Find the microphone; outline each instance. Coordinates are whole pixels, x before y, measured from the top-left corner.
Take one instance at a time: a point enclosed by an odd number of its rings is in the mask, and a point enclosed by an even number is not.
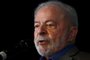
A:
[[[7,54],[3,51],[1,51],[0,54],[0,60],[6,60],[7,56]]]
[[[14,56],[18,56],[17,55],[26,51],[28,51],[29,46],[27,42],[24,40],[20,40],[19,43],[18,43],[13,47],[9,49],[4,50],[0,52],[0,60],[4,60],[8,59],[9,60],[13,58]]]

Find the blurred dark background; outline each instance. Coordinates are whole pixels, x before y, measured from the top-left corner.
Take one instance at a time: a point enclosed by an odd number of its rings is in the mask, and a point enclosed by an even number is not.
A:
[[[18,41],[19,42],[21,40],[23,40],[28,41],[29,47],[30,47],[27,55],[30,55],[32,59],[33,58],[35,59],[39,58],[39,57],[38,53],[37,53],[33,43],[33,33],[34,29],[33,24],[34,16],[33,18],[33,13],[35,9],[38,5],[39,4],[43,2],[47,1],[49,0],[32,0],[28,1],[5,1],[1,2],[0,13],[0,37],[1,35],[0,40],[0,51],[7,49],[9,49],[16,45]],[[90,13],[89,10],[88,6],[89,8],[89,6],[87,1],[73,0],[59,0],[61,1],[72,6],[76,9],[78,15],[79,23],[79,30],[76,40],[76,46],[82,51],[84,51],[90,53],[90,40],[89,42],[90,38],[89,35],[90,33],[89,24],[90,26],[89,21],[90,19],[88,14]],[[25,52],[23,55],[26,54]]]

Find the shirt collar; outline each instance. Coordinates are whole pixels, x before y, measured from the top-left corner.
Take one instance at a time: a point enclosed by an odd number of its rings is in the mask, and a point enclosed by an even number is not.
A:
[[[68,45],[67,47],[60,51],[56,53],[52,56],[48,59],[50,60],[57,60],[61,57],[69,50],[75,46],[72,44]],[[45,60],[45,57],[41,57],[40,60]]]

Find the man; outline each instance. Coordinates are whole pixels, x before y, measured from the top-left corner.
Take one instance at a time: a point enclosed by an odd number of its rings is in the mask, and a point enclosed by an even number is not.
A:
[[[75,9],[70,6],[58,1],[49,1],[44,3],[43,3],[38,6],[35,12],[34,19],[35,17],[34,22],[34,40],[35,46],[38,52],[42,57],[41,56],[40,60],[90,60],[90,55],[86,55],[85,53],[79,52],[79,51],[74,45],[75,40],[78,30],[78,22],[77,15]]]

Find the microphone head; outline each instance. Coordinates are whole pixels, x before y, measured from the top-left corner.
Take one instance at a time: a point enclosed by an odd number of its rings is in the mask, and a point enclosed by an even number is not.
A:
[[[5,60],[7,58],[7,54],[3,51],[1,51],[0,54],[2,60]]]

